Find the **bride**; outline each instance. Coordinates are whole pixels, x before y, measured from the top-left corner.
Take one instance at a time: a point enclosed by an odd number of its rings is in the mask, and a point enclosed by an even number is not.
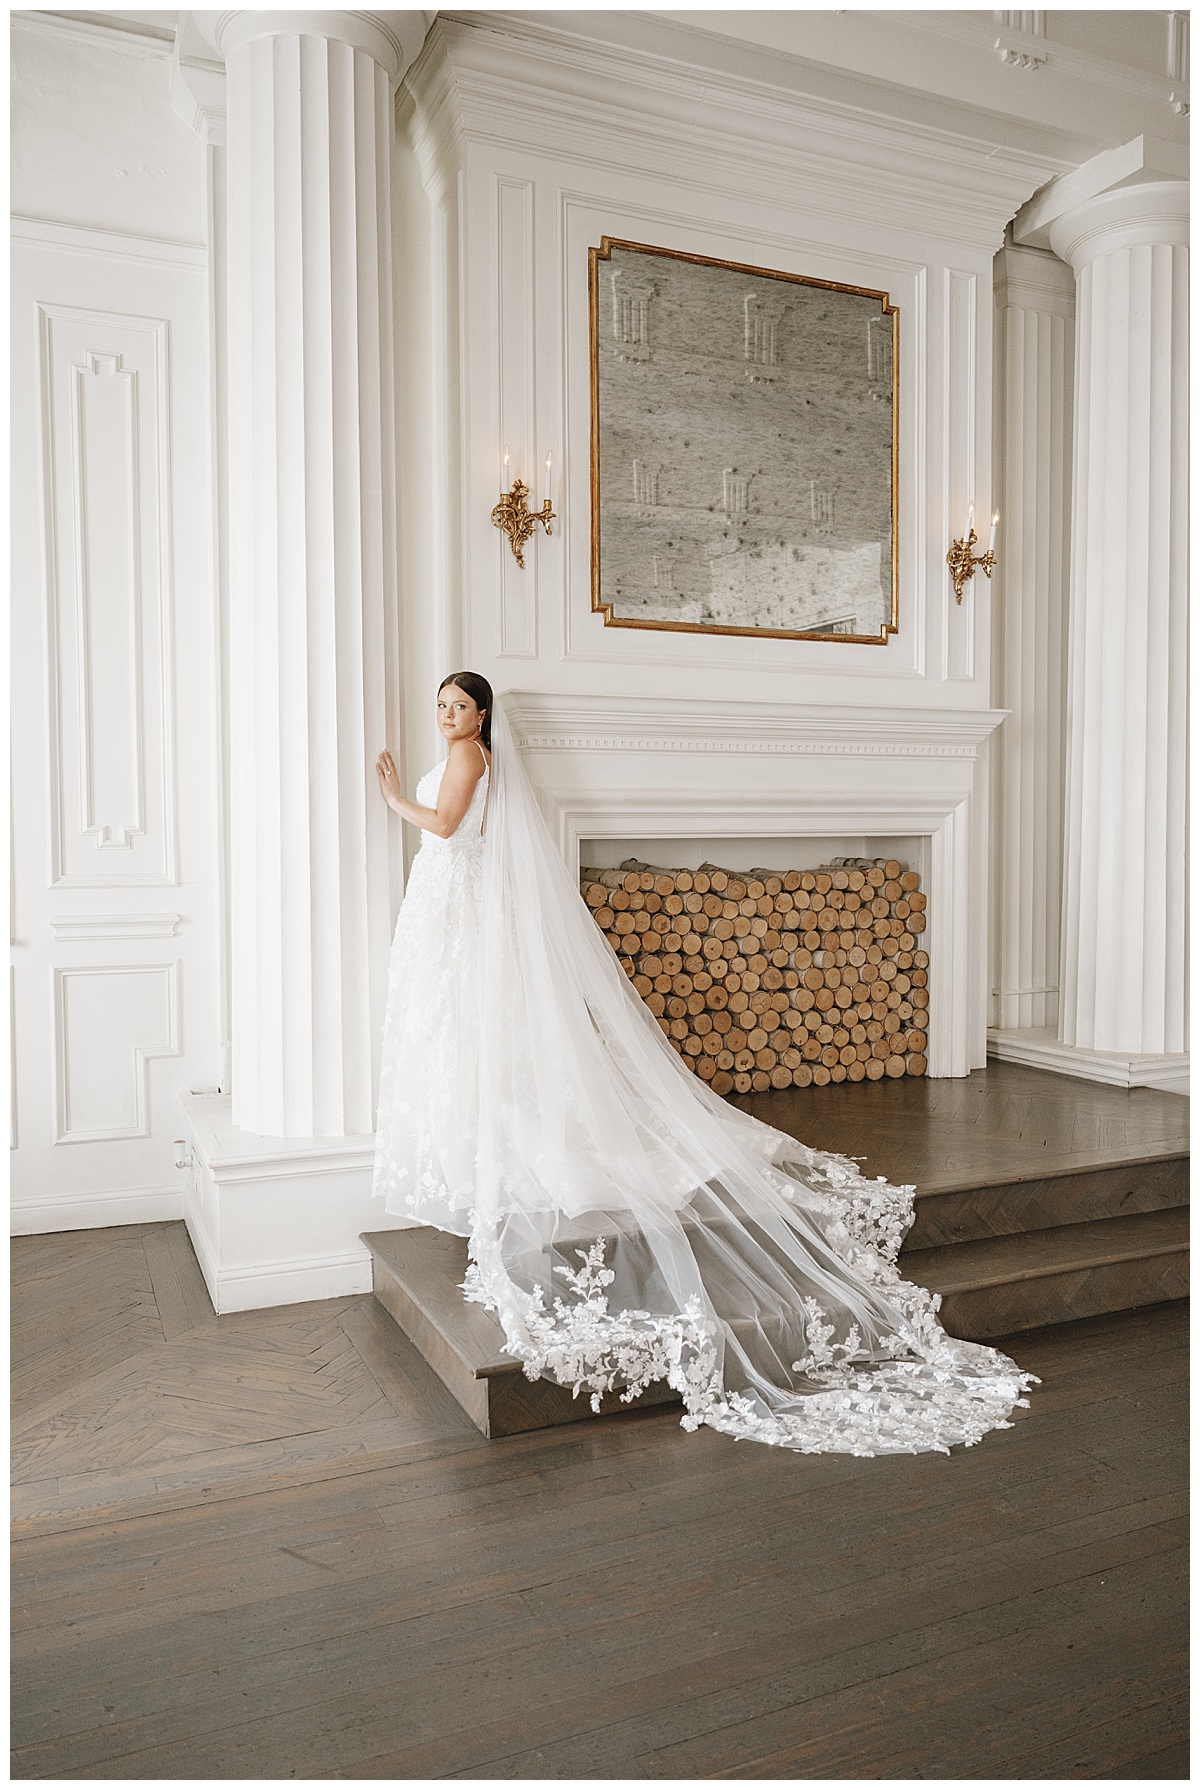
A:
[[[449,752],[405,800],[391,755],[381,752],[376,767],[384,799],[423,833],[393,937],[373,1185],[388,1210],[469,1238],[465,1297],[495,1311],[523,1371],[589,1393],[594,1410],[612,1389],[628,1400],[661,1378],[682,1394],[685,1424],[809,1452],[915,1452],[972,1443],[1005,1421],[1033,1379],[997,1350],[947,1337],[937,1320],[937,1297],[899,1277],[895,1258],[913,1215],[912,1190],[863,1178],[849,1159],[813,1150],[730,1106],[684,1068],[595,925],[544,823],[510,726],[484,678],[467,671],[451,674],[438,690],[438,722]]]

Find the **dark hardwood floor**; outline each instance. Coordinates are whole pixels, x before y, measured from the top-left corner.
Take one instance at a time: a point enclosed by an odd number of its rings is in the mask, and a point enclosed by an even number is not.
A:
[[[905,1078],[733,1097],[732,1103],[813,1146],[862,1158],[865,1173],[914,1184],[926,1191],[996,1180],[1067,1173],[1114,1161],[1150,1158],[1189,1149],[1190,1100],[1149,1088],[1123,1089],[993,1060],[986,1069],[958,1079]]]
[[[13,1774],[19,1778],[1186,1777],[1186,1307],[1176,1303],[1021,1335],[1011,1349],[1043,1381],[1012,1427],[948,1457],[805,1457],[680,1429],[675,1412],[651,1410],[485,1443],[369,1296],[214,1319],[181,1225],[14,1239]]]

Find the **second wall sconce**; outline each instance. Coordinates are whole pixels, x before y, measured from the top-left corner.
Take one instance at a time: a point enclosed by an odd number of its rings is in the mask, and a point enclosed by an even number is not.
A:
[[[956,603],[961,604],[964,584],[973,577],[976,569],[981,569],[990,580],[995,562],[995,548],[1000,512],[993,513],[988,550],[983,556],[975,557],[971,550],[978,540],[974,527],[974,503],[969,506],[964,538],[954,541],[946,556],[946,562],[950,568],[954,587]]]
[[[501,498],[491,512],[492,524],[505,532],[518,565],[524,568],[523,549],[533,536],[539,523],[543,526],[548,537],[552,532],[550,525],[555,516],[551,503],[552,455],[548,453],[545,464],[545,493],[542,508],[530,511],[526,502],[530,489],[520,478],[509,484],[509,453],[506,445],[503,456],[503,486]]]

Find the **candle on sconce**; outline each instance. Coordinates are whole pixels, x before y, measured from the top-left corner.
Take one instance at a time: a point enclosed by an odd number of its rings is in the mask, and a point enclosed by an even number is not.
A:
[[[964,531],[963,540],[969,542],[974,524],[974,502],[969,503],[966,526]]]
[[[506,444],[503,451],[502,470],[502,490],[506,496],[510,490],[509,463],[509,452]]]
[[[991,524],[991,528],[988,549],[989,553],[994,552],[997,536],[998,524],[1000,517],[998,511],[993,513]]]
[[[552,477],[552,452],[548,452],[545,464],[545,490],[544,495],[546,503],[550,503],[551,499]]]

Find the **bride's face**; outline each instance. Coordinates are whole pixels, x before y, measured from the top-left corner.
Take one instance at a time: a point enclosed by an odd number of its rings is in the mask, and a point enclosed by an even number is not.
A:
[[[482,719],[481,712],[472,698],[454,684],[445,686],[439,693],[437,707],[439,727],[447,741],[478,737]]]

